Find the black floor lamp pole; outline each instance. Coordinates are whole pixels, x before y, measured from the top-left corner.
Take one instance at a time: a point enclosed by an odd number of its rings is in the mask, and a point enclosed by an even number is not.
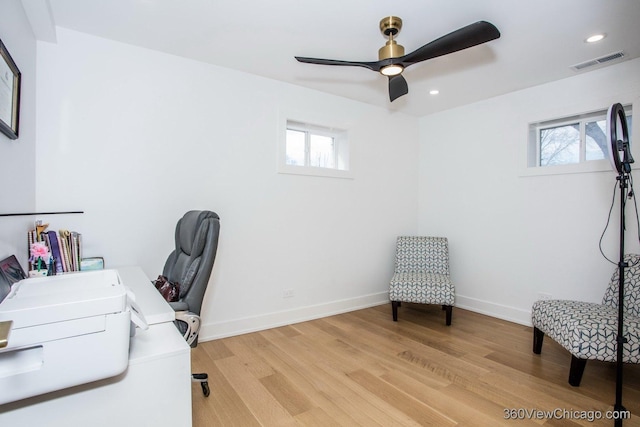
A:
[[[624,170],[617,178],[620,188],[620,257],[618,267],[619,274],[618,291],[618,321],[617,340],[616,385],[616,401],[614,407],[616,417],[614,423],[615,427],[622,427],[623,421],[622,413],[626,410],[622,404],[623,370],[623,346],[627,341],[624,335],[623,325],[624,319],[624,273],[625,269],[629,265],[624,261],[625,241],[625,210],[629,175]]]
[[[622,404],[623,378],[623,366],[624,344],[628,341],[624,336],[624,296],[625,268],[629,266],[625,261],[625,209],[627,197],[627,189],[634,184],[630,178],[631,170],[631,163],[635,163],[631,153],[627,120],[624,108],[619,102],[611,106],[607,113],[607,149],[614,171],[617,171],[620,190],[620,255],[618,267],[619,280],[618,285],[618,324],[616,340],[616,401],[614,405],[615,427],[622,427],[623,419],[627,414],[626,410]],[[628,196],[632,198],[633,188]]]

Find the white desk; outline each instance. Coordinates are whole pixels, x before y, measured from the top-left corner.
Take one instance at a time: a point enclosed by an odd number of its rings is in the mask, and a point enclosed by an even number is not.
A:
[[[49,427],[96,426],[110,427],[115,426],[192,426],[190,348],[173,324],[174,312],[155,289],[143,271],[137,267],[117,268],[121,278],[125,285],[132,289],[149,325],[149,329],[145,331],[139,329],[130,342],[129,363],[128,369],[118,376],[14,402],[0,406],[0,426],[16,426],[37,425]]]

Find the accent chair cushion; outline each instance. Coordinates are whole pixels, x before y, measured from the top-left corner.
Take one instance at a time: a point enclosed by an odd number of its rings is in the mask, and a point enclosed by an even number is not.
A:
[[[612,362],[616,362],[616,343],[618,316],[617,308],[601,304],[577,301],[563,300],[541,300],[534,303],[532,309],[532,321],[533,325],[557,342],[577,358],[591,360],[598,360]],[[627,312],[624,324],[624,334],[628,341],[624,346],[623,361],[629,363],[640,363],[640,318],[632,316]]]
[[[455,297],[453,284],[448,275],[429,273],[395,273],[390,282],[390,300],[415,303],[449,305],[453,305]]]

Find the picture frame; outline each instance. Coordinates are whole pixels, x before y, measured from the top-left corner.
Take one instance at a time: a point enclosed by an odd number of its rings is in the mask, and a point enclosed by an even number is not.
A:
[[[20,98],[21,78],[21,73],[3,42],[0,39],[0,130],[10,139],[14,140],[18,138],[19,132]]]
[[[82,257],[80,271],[86,271],[101,270],[105,268],[104,257],[89,257],[87,258],[83,258]]]
[[[15,255],[12,255],[0,261],[0,274],[11,284],[15,283],[23,279],[27,278],[25,272],[22,268]]]

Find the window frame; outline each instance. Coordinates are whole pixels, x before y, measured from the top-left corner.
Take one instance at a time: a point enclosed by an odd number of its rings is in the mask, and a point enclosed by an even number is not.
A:
[[[573,164],[579,164],[592,161],[603,160],[601,159],[587,159],[587,124],[592,122],[607,121],[607,111],[602,112],[595,112],[591,114],[587,114],[551,121],[539,123],[536,129],[536,153],[537,157],[535,167],[549,167]],[[569,126],[578,124],[579,142],[578,162],[574,163],[568,163],[545,165],[541,165],[542,157],[542,147],[541,134],[543,130]],[[629,105],[624,110],[628,117],[631,113]],[[607,153],[603,153],[603,159],[607,159]]]
[[[563,174],[572,173],[603,172],[612,170],[610,161],[606,153],[603,159],[586,160],[586,124],[592,122],[606,119],[608,107],[583,113],[568,115],[551,119],[537,121],[528,123],[528,132],[525,169],[521,171],[520,176],[529,176]],[[548,165],[540,165],[541,158],[540,145],[540,130],[569,125],[578,123],[580,135],[579,162],[575,163]],[[633,116],[633,108],[635,103],[628,102],[623,104],[626,116]],[[634,157],[638,151],[637,142],[632,142],[631,146]],[[636,162],[633,168],[637,169],[640,165]],[[634,133],[629,127],[630,136]],[[632,122],[632,127],[636,127]]]
[[[280,134],[279,140],[280,144],[278,151],[278,173],[314,176],[340,178],[353,178],[350,159],[350,143],[347,130],[338,127],[313,124],[306,121],[290,119],[283,119],[283,129]],[[335,168],[310,165],[310,135],[315,135],[332,138],[334,146],[334,160]],[[305,133],[305,165],[300,165],[288,164],[286,156],[287,150],[287,130],[293,130]]]

